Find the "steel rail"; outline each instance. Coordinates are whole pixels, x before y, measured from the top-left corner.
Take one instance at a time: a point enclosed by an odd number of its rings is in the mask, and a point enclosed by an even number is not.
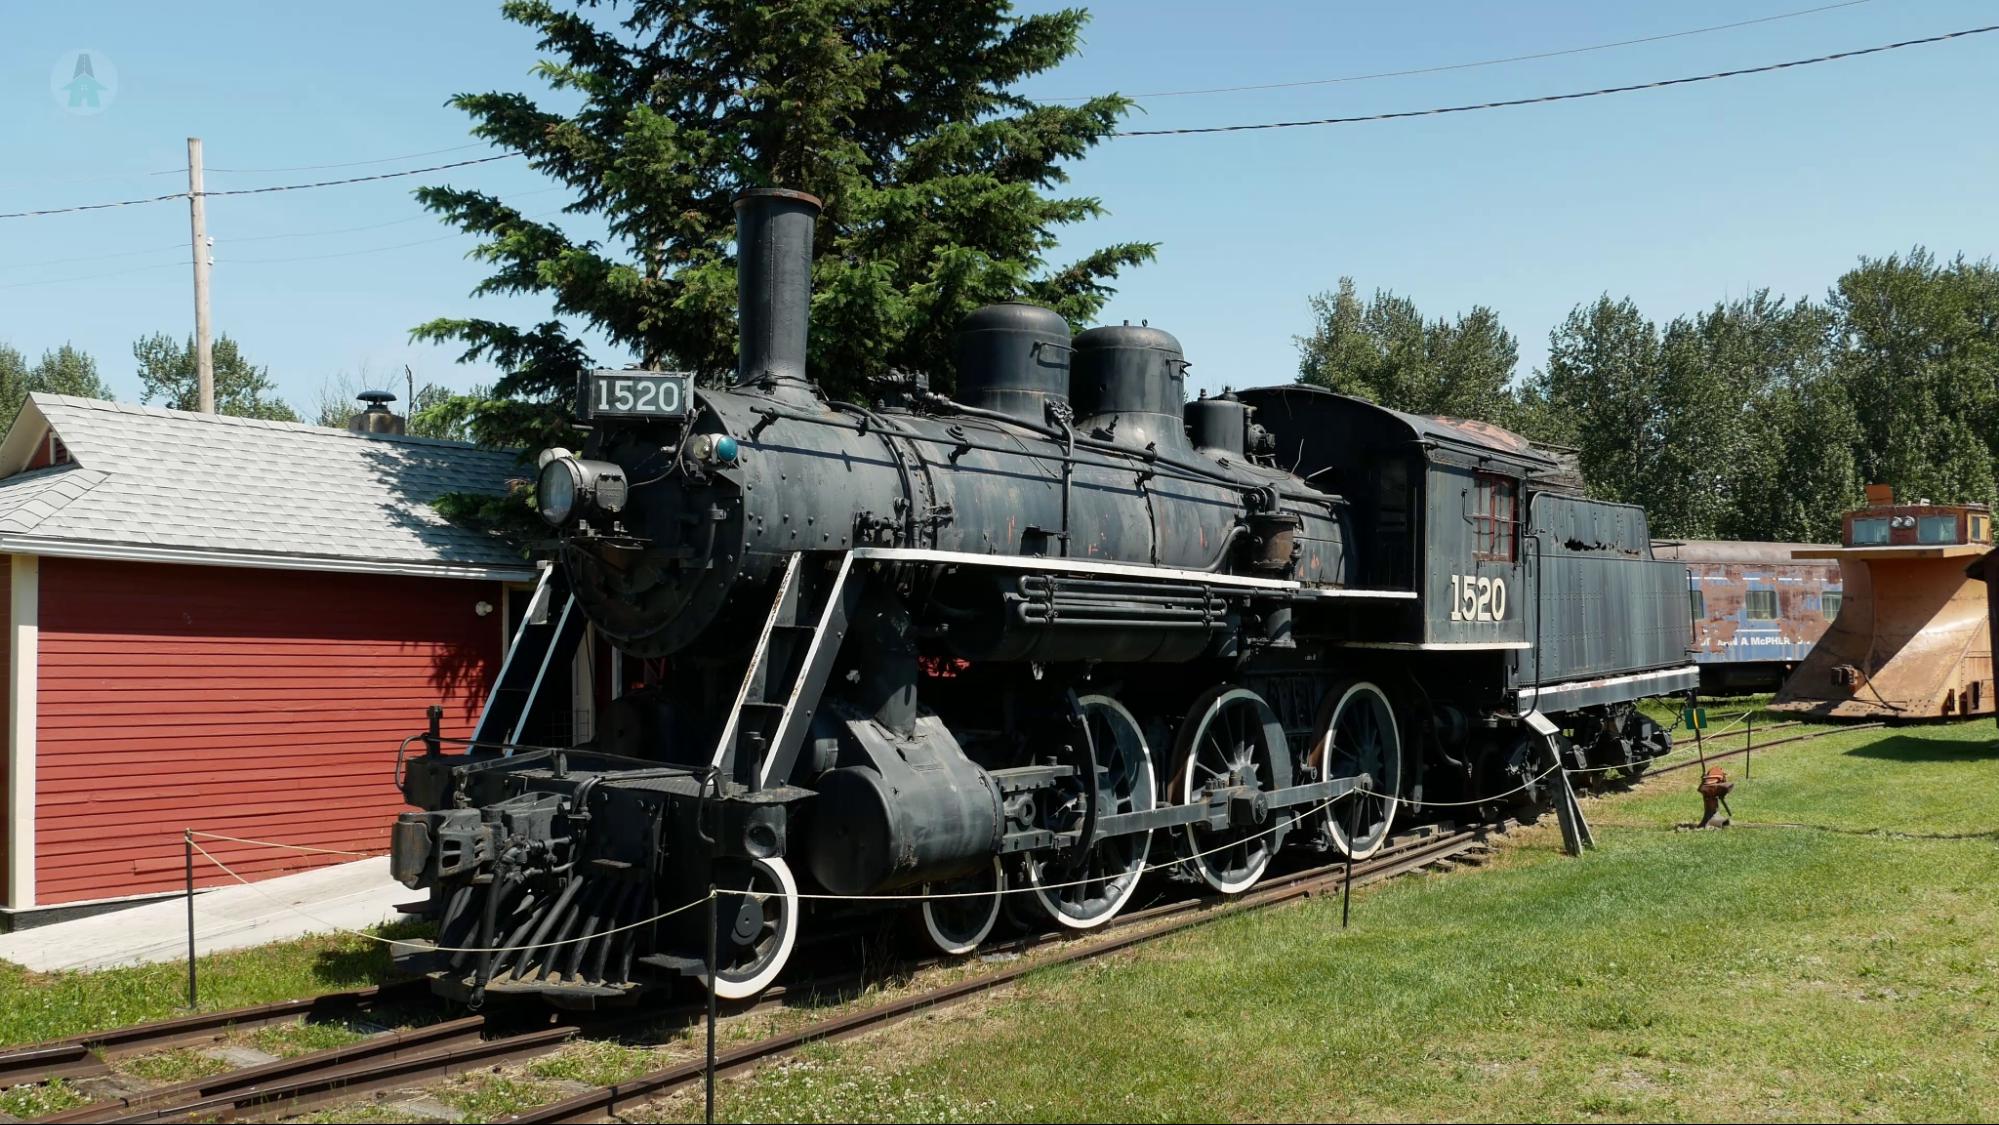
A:
[[[392,1002],[429,999],[422,981],[409,981],[204,1013],[86,1033],[0,1051],[0,1087],[105,1074],[109,1060],[219,1039],[232,1032],[325,1015],[363,1011]]]
[[[1084,940],[1061,952],[785,1032],[718,1054],[714,1068],[718,1077],[748,1069],[812,1043],[837,1041],[925,1012],[947,1007],[1006,985],[1041,970],[1101,957],[1218,920],[1339,888],[1346,879],[1343,863],[1300,873],[1269,887],[1218,903],[1209,896],[1157,909],[1173,910],[1182,915],[1153,926],[1127,926],[1132,931],[1106,940]],[[634,1101],[655,1099],[694,1085],[708,1073],[706,1059],[692,1059],[619,1083],[607,1085],[500,1120],[519,1125],[595,1121]],[[1430,837],[1392,854],[1381,854],[1353,866],[1353,885],[1358,886],[1403,874],[1484,845],[1494,829],[1488,825]]]

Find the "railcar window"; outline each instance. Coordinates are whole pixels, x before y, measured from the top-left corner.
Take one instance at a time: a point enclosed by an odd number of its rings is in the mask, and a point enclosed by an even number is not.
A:
[[[1918,541],[1922,543],[1953,543],[1957,541],[1957,518],[1953,515],[1920,517],[1918,523]]]
[[[1705,619],[1704,593],[1700,589],[1690,590],[1690,605],[1692,618],[1697,621]]]
[[[1513,562],[1515,557],[1517,511],[1515,481],[1501,476],[1481,473],[1475,476],[1476,487],[1472,517],[1475,539],[1475,558],[1484,561]]]
[[[1777,590],[1753,590],[1746,591],[1745,598],[1746,617],[1750,620],[1763,621],[1776,619],[1778,615],[1777,608]]]
[[[1829,621],[1835,619],[1839,614],[1843,601],[1843,594],[1839,592],[1826,592],[1821,596],[1822,606],[1822,616]]]
[[[1851,546],[1885,545],[1889,543],[1890,531],[1888,518],[1853,519],[1851,526]]]

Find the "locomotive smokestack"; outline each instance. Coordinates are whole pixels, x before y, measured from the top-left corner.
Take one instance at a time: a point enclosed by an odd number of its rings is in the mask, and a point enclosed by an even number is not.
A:
[[[809,383],[806,368],[814,229],[822,201],[806,193],[782,189],[752,189],[735,199],[737,218],[739,342],[738,383]]]

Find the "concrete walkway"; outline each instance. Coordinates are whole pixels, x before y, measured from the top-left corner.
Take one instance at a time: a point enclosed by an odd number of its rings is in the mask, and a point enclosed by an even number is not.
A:
[[[254,946],[339,928],[359,930],[401,917],[394,905],[422,897],[391,879],[388,857],[376,857],[261,881],[251,886],[236,884],[199,892],[194,900],[197,954]],[[86,970],[185,959],[187,922],[185,898],[175,898],[0,936],[0,958],[36,971]],[[296,907],[313,915],[310,919],[286,906]]]

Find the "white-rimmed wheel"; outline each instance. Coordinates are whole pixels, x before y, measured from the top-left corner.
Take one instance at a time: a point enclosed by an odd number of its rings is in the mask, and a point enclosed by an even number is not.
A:
[[[1138,832],[1109,837],[1076,854],[1027,856],[1024,865],[1033,901],[1051,920],[1069,929],[1089,929],[1102,925],[1123,909],[1137,889],[1150,850],[1151,832]],[[1106,696],[1092,695],[1077,701],[1096,765],[1095,798],[1083,784],[1057,789],[1051,820],[1064,826],[1085,824],[1113,814],[1150,811],[1157,806],[1157,784],[1150,751],[1137,721],[1124,706]]]
[[[1173,797],[1183,804],[1207,804],[1212,789],[1272,790],[1278,786],[1280,761],[1288,776],[1289,750],[1282,729],[1269,705],[1257,694],[1245,688],[1218,685],[1199,698],[1182,725],[1176,743]],[[1185,827],[1188,858],[1205,882],[1220,893],[1235,894],[1247,890],[1263,876],[1280,842],[1275,820],[1258,823],[1235,823],[1216,829],[1203,822]]]
[[[924,893],[935,896],[921,902],[918,913],[923,933],[934,949],[947,956],[961,956],[973,952],[991,933],[1000,916],[1007,883],[1003,862],[996,856],[989,867],[958,879],[925,884]]]
[[[751,998],[769,987],[784,968],[796,944],[799,920],[799,894],[796,879],[783,859],[775,857],[717,866],[716,877],[718,887],[715,992],[719,998],[731,1000]],[[708,985],[706,970],[698,975],[704,989]]]
[[[1365,791],[1337,799],[1325,810],[1326,826],[1337,851],[1358,860],[1374,855],[1387,842],[1396,812],[1402,777],[1402,752],[1393,707],[1385,692],[1373,682],[1351,679],[1334,684],[1319,708],[1314,742],[1307,761],[1321,779],[1336,780],[1368,775]]]

